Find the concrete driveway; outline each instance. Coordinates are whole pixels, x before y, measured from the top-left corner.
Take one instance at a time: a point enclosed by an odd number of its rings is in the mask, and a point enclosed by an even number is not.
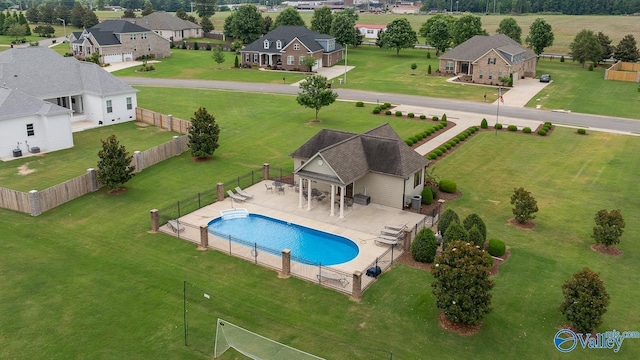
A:
[[[517,81],[511,89],[503,93],[503,98],[504,102],[499,105],[503,106],[518,107],[523,107],[542,90],[550,83],[541,83],[538,79],[530,78],[526,78]],[[497,105],[499,99],[492,104]]]

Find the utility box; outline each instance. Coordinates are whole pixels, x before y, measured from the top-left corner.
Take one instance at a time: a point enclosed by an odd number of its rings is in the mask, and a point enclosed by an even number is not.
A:
[[[411,203],[413,211],[414,210],[419,211],[421,207],[421,195],[416,195],[411,198]]]
[[[21,149],[14,149],[13,152],[13,157],[20,157],[22,156],[22,152]]]

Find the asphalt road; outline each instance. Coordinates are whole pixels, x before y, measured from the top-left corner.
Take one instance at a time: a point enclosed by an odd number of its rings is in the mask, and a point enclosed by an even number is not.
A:
[[[640,120],[586,114],[561,112],[506,106],[502,105],[499,110],[501,116],[541,121],[548,121],[554,124],[607,130],[640,135]],[[495,117],[497,110],[496,105],[481,103],[444,99],[415,95],[396,94],[338,88],[333,90],[339,94],[339,100],[347,100],[373,102],[386,102],[442,109],[443,111],[452,110],[474,113]],[[282,84],[272,84],[220,81],[169,79],[158,79],[131,77],[122,77],[129,85],[188,88],[219,89],[246,92],[269,93],[297,95],[299,91],[299,87]]]

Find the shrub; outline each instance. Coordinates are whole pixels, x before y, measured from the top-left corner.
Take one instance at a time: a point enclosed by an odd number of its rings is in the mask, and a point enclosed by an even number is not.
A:
[[[476,228],[475,226],[468,230],[468,241],[481,249],[483,249],[484,245],[484,241],[485,241],[477,227]]]
[[[181,47],[183,49],[187,49],[187,46],[185,41],[183,41]]]
[[[548,122],[546,122],[542,125],[550,127],[552,126],[552,123],[547,121]]]
[[[406,139],[405,142],[408,146],[412,146],[414,144],[413,140],[410,139]]]
[[[514,207],[512,211],[516,220],[521,224],[533,219],[537,216],[533,215],[539,210],[537,204],[537,202],[530,192],[526,190],[522,187],[516,189],[514,187],[514,192],[511,197],[511,201],[510,202]]]
[[[588,71],[593,71],[594,69],[594,68],[593,64],[590,64],[588,68]]]
[[[447,121],[447,117],[446,113],[444,114],[443,115],[441,119],[444,123],[445,122]]]
[[[406,115],[410,118],[414,118],[415,117],[414,113],[409,113]]]
[[[364,107],[364,103],[361,101],[356,102],[356,107]]]
[[[421,114],[419,118],[422,120],[425,120],[426,119],[426,115],[422,114]]]
[[[459,142],[464,140],[466,139],[466,135],[463,133],[458,135],[457,135],[455,139]]]
[[[483,118],[481,122],[480,128],[481,127],[483,129],[487,129],[488,127],[488,123],[486,119],[487,118]]]
[[[439,118],[437,116],[433,116],[432,119],[434,121],[439,121]]]
[[[433,201],[433,195],[430,188],[428,187],[424,187],[424,188],[421,195],[422,195],[422,204],[429,205],[431,205]]]
[[[448,142],[443,145],[447,150],[451,149],[452,145]]]
[[[538,130],[537,134],[541,136],[545,136],[547,135],[547,131],[543,129]]]
[[[431,63],[430,65],[429,63],[427,73],[430,74],[432,73]],[[430,53],[427,54],[430,55]]]
[[[442,156],[443,152],[442,150],[438,148],[439,149],[436,149],[432,152],[434,153],[438,156]]]
[[[577,133],[583,135],[587,134],[586,133],[586,130],[582,128],[578,128],[580,129],[577,129]]]
[[[416,136],[414,136],[410,138],[414,143],[417,143],[420,139]]]
[[[430,51],[428,51],[427,54],[427,59],[430,59],[431,57]]]
[[[448,149],[444,146],[441,146],[436,149],[442,151],[442,153],[446,153]]]
[[[460,221],[459,217],[455,211],[451,209],[447,209],[442,214],[438,223],[438,228],[437,226],[438,231],[441,235],[445,233],[450,225],[454,223],[459,223]]]
[[[449,142],[448,140],[447,145],[451,146],[448,148],[454,147],[456,144],[456,142],[452,140],[450,141]]]
[[[207,43],[205,49],[207,51],[211,51],[211,47],[210,43]]]
[[[503,127],[504,126],[500,123],[496,123],[494,127],[496,128],[494,129],[501,130]]]
[[[414,239],[411,248],[411,252],[412,258],[416,261],[426,263],[431,263],[434,261],[437,249],[436,239],[435,235],[431,229],[427,228],[422,228],[424,229],[420,230]]]
[[[193,45],[193,50],[199,50],[199,47],[198,42],[194,42]]]
[[[387,102],[384,103],[384,108],[387,109],[385,108],[390,108],[391,106],[391,104]]]
[[[391,110],[386,110],[385,113],[385,115],[391,115],[392,114]]]
[[[468,242],[468,233],[459,223],[455,222],[449,225],[447,229],[444,233],[442,243],[443,241],[443,249],[446,249],[449,244],[453,241],[459,240],[464,242]]]
[[[437,199],[438,198],[439,190],[437,186],[432,185],[428,185],[429,189],[430,188],[433,195],[433,199]]]
[[[610,296],[606,290],[603,283],[598,274],[585,267],[582,271],[575,273],[571,279],[566,281],[562,286],[562,290],[564,298],[559,308],[560,311],[575,328],[578,331],[582,333],[588,333],[596,329],[602,322],[602,316],[607,310],[610,300]]]
[[[410,66],[412,70],[415,70],[417,68],[417,64],[416,63],[412,63]]]
[[[461,138],[460,140],[457,136],[455,139],[454,137],[451,141],[455,143],[457,145],[461,140]]]
[[[449,124],[445,121],[447,120],[443,120],[439,123],[444,127],[445,127]]]
[[[561,63],[565,62],[565,58],[563,54],[560,59],[560,62],[563,62]]]
[[[510,131],[517,131],[517,126],[515,125],[508,125],[507,130]]]
[[[475,226],[482,236],[483,244],[486,239],[487,230],[484,222],[480,216],[475,213],[471,213],[464,219],[462,223],[464,228],[468,231]]]
[[[429,132],[425,130],[425,132],[424,130],[421,134],[423,138],[424,138],[430,135],[430,134]]]
[[[457,184],[453,181],[444,179],[439,182],[439,189],[444,192],[449,193],[455,193],[457,189]]]
[[[236,54],[234,62],[234,66],[235,68],[239,68],[239,59],[237,55]]]
[[[434,160],[439,156],[435,151],[430,153],[427,156],[427,158],[431,160]]]
[[[488,243],[488,253],[492,256],[500,257],[501,256],[505,254],[506,250],[506,246],[504,242],[500,240],[496,239],[490,239]]]
[[[380,107],[375,107],[373,110],[373,114],[379,114],[381,111]]]
[[[526,127],[524,128],[523,129],[523,133],[528,134],[530,134],[532,131],[530,127]]]
[[[395,116],[400,117],[403,115],[401,111],[396,111],[395,114]]]

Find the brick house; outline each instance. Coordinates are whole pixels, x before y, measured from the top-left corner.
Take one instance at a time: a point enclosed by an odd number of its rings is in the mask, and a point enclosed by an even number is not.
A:
[[[242,65],[264,67],[269,66],[280,69],[289,70],[309,70],[304,68],[303,62],[306,57],[315,57],[316,63],[311,70],[315,70],[321,67],[329,67],[342,60],[343,52],[342,46],[336,42],[334,37],[312,31],[302,26],[280,26],[251,43],[241,50]]]
[[[124,19],[145,28],[150,29],[159,35],[171,41],[182,41],[183,39],[194,38],[199,38],[203,37],[203,31],[201,26],[195,23],[181,19],[169,13],[162,11],[154,11],[154,12],[141,18]]]
[[[505,77],[513,74],[514,83],[519,79],[526,77],[535,77],[537,61],[535,53],[503,34],[488,36],[477,35],[440,56],[439,70],[442,72],[471,77],[471,82],[490,85],[499,84],[499,77]]]
[[[152,54],[157,58],[163,58],[170,55],[170,44],[169,40],[162,37],[151,30],[124,20],[107,20],[81,32],[75,32],[71,34],[70,39],[71,48],[73,55],[79,58],[89,58],[95,52],[99,53],[101,63],[114,63],[135,60],[140,57]]]

